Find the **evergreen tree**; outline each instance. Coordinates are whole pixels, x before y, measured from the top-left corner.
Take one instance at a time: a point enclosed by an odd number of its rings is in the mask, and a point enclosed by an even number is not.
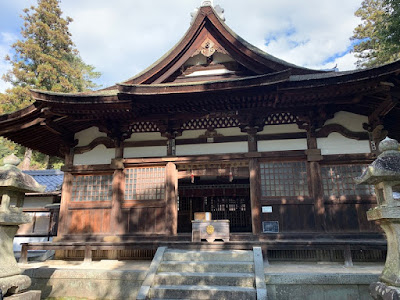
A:
[[[4,80],[11,83],[12,87],[0,96],[0,113],[8,113],[27,106],[33,102],[29,89],[39,89],[56,92],[81,92],[98,87],[92,80],[99,77],[100,73],[94,71],[94,67],[84,63],[72,41],[68,26],[72,21],[70,17],[63,18],[59,0],[38,0],[38,4],[24,10],[23,18],[24,22],[21,32],[22,38],[12,45],[14,57],[6,57],[12,68],[3,76]],[[33,154],[33,158],[39,158],[43,156]],[[43,157],[44,161],[48,159]]]
[[[15,53],[14,58],[5,57],[11,64],[12,68],[3,78],[15,87],[25,88],[29,89],[34,88],[57,92],[81,92],[97,86],[92,80],[99,77],[100,73],[94,71],[94,67],[90,65],[85,64],[80,57],[78,51],[72,41],[68,26],[72,20],[68,17],[64,19],[59,4],[59,0],[38,0],[38,7],[32,7],[24,10],[24,25],[21,31],[22,39],[11,45]]]
[[[385,49],[390,53],[395,53],[400,54],[400,0],[385,0],[385,18],[381,25],[379,29]],[[397,58],[400,58],[398,54]]]
[[[354,29],[354,33],[351,39],[355,41],[353,51],[358,59],[357,64],[358,67],[370,67],[377,66],[394,61],[400,58],[399,49],[398,47],[393,47],[393,38],[388,39],[389,35],[388,30],[390,27],[388,21],[391,19],[395,19],[399,22],[398,17],[396,18],[393,10],[389,4],[389,2],[397,2],[400,0],[364,0],[361,5],[361,6],[355,13],[356,16],[361,18],[362,22]],[[400,30],[397,27],[393,26],[392,29]],[[397,9],[397,15],[399,12]]]

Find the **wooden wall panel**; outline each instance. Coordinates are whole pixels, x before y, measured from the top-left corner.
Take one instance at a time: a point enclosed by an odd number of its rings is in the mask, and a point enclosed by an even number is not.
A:
[[[357,212],[354,204],[325,204],[326,212],[326,231],[331,232],[355,232],[359,231],[359,224],[358,219]]]
[[[315,223],[314,204],[293,203],[285,204],[270,204],[266,201],[262,201],[262,206],[272,206],[273,213],[262,213],[262,221],[279,221],[279,231],[283,233],[286,232],[319,232],[340,233],[363,232],[381,232],[380,227],[374,222],[367,221],[366,213],[370,208],[376,205],[369,203],[333,203],[325,202],[325,215],[324,215],[326,226],[325,230],[320,229]]]
[[[160,234],[165,233],[166,228],[166,224],[165,207],[134,207],[129,209],[124,209],[123,213],[124,219],[127,223],[125,227],[126,229],[126,233],[131,234],[143,233],[148,234]]]
[[[110,209],[76,209],[74,210],[69,210],[68,212],[69,222],[68,233],[73,234],[90,233],[94,234],[109,233],[110,231]]]
[[[357,213],[361,232],[382,232],[382,230],[380,226],[374,221],[368,221],[367,218],[367,211],[372,208],[377,206],[375,205],[377,204],[356,204],[355,207]]]
[[[262,213],[262,221],[279,221],[279,232],[316,232],[315,226],[314,209],[314,204],[276,204],[270,205],[273,209],[273,213]],[[263,202],[261,206],[268,206],[268,202]]]
[[[376,205],[368,203],[358,203],[360,204],[352,203],[331,203],[325,204],[326,210],[326,224],[328,232],[380,232],[379,226],[374,223],[367,220],[366,214],[368,210]]]

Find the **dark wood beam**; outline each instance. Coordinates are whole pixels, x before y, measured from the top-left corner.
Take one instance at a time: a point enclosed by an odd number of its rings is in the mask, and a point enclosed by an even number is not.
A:
[[[369,117],[369,121],[371,125],[372,124],[375,123],[385,117],[398,103],[399,102],[397,98],[395,98],[390,95],[388,95],[386,100],[382,102],[381,103]]]
[[[21,123],[17,124],[1,129],[0,130],[0,135],[3,135],[7,133],[14,132],[29,128],[38,124],[39,124],[45,120],[45,118],[37,118],[33,120],[26,123]]]

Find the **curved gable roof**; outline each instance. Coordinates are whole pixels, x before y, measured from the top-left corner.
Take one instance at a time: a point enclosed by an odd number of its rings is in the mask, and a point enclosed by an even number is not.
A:
[[[192,24],[181,40],[167,53],[152,65],[142,72],[135,76],[123,82],[122,85],[136,84],[158,84],[163,83],[191,57],[198,52],[202,45],[206,40],[210,40],[225,51],[237,62],[249,70],[255,75],[262,75],[291,69],[291,73],[297,75],[316,73],[323,73],[326,71],[313,70],[298,66],[284,61],[266,53],[247,42],[231,30],[218,15],[216,11],[210,6],[203,6],[199,10]]]

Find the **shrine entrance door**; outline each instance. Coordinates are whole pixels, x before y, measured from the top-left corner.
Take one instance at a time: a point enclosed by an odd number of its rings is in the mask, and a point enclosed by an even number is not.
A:
[[[219,220],[226,219],[230,221],[230,232],[251,232],[252,228],[251,219],[250,190],[248,180],[242,180],[242,183],[210,184],[197,183],[193,184],[183,182],[179,184],[178,215],[178,232],[182,233],[191,232],[191,220],[194,220],[194,212],[211,212],[213,220]]]

